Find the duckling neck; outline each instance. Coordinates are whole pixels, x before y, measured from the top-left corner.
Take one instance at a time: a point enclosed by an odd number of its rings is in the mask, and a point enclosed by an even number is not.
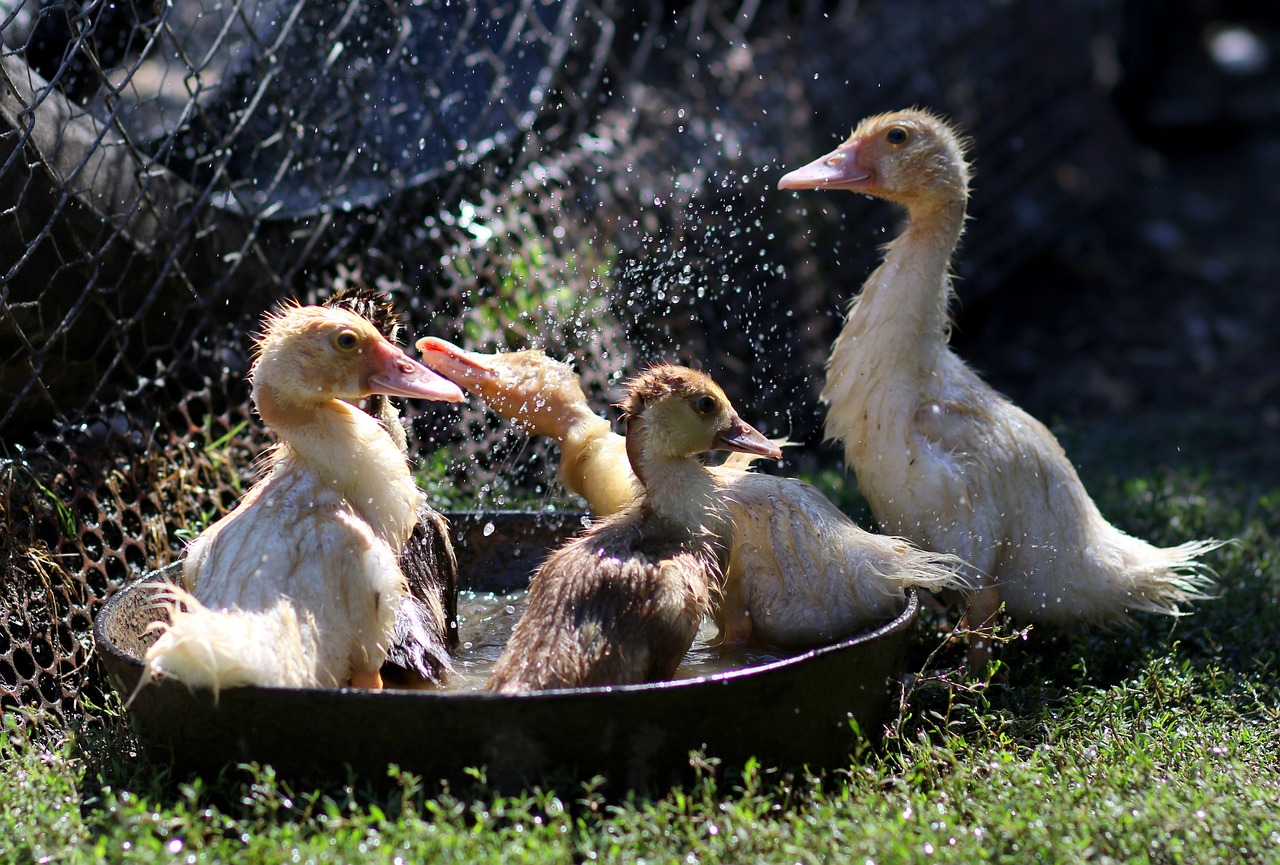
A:
[[[584,409],[581,413],[576,413],[562,429],[557,431],[555,437],[559,442],[563,452],[568,453],[580,450],[595,441],[612,433],[612,428],[608,420]]]
[[[562,450],[558,475],[560,482],[567,490],[586,499],[591,510],[599,517],[608,516],[633,502],[639,493],[634,476],[629,469],[627,454],[621,444],[621,437],[614,433],[608,420],[592,413],[588,410],[574,420],[556,436]]]
[[[949,270],[950,261],[963,229],[966,207],[963,199],[928,208],[916,207],[909,212],[909,223],[901,235],[887,246],[883,262],[868,280],[861,294],[851,307],[848,321],[841,338],[875,337],[877,357],[916,358],[922,365],[922,372],[932,368],[932,360],[945,346],[949,337],[948,308],[952,292]]]
[[[285,404],[268,385],[255,388],[255,401],[262,419],[280,438],[282,442],[274,457],[276,469],[310,471],[323,483],[335,487],[366,520],[377,535],[397,550],[401,549],[416,522],[419,494],[404,457],[386,430],[374,418],[337,399],[311,405]]]
[[[643,506],[648,512],[686,528],[692,533],[711,532],[720,535],[728,514],[717,495],[717,486],[712,475],[695,456],[670,457],[651,453],[645,448],[645,431],[640,429],[638,436],[634,430],[629,431],[627,438],[627,452],[634,472],[644,489]]]

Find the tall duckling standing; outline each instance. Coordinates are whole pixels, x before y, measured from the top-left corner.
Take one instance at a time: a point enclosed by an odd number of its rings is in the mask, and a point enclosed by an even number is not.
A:
[[[899,613],[908,586],[936,589],[959,586],[959,562],[952,557],[923,551],[904,539],[868,533],[839,510],[820,490],[800,480],[746,471],[742,466],[756,455],[731,453],[725,464],[708,468],[723,495],[733,528],[724,541],[729,551],[722,596],[716,600],[714,614],[724,642],[755,640],[787,647],[826,643]],[[464,350],[441,339],[429,336],[416,342],[424,363],[482,398],[489,407],[533,433],[552,437],[562,446],[558,478],[569,491],[583,496],[594,514],[606,517],[631,504],[640,488],[628,460],[626,438],[613,432],[608,421],[592,412],[573,368],[537,350],[487,354]]]
[[[970,174],[960,137],[947,123],[925,111],[913,109],[866,118],[838,149],[780,178],[780,189],[842,189],[886,199],[907,209],[909,221],[849,307],[847,320],[831,351],[822,398],[829,406],[825,435],[844,442],[846,459],[883,529],[908,536],[926,548],[954,553],[972,565],[981,589],[971,598],[969,621],[976,626],[992,619],[1002,601],[1017,619],[1061,624],[1124,621],[1131,610],[1177,614],[1188,601],[1203,598],[1211,582],[1198,558],[1219,544],[1198,540],[1163,549],[1116,529],[1101,515],[1054,436],[1045,426],[992,389],[949,349],[948,305],[953,292],[949,264],[965,223]]]
[[[661,364],[630,380],[622,408],[628,420],[626,451],[644,492],[637,501],[552,553],[531,581],[527,606],[494,669],[487,688],[503,692],[642,683],[670,678],[693,641],[700,622],[710,612],[712,594],[718,590],[723,571],[723,549],[720,544],[728,517],[715,481],[695,455],[715,448],[779,458],[779,448],[739,418],[721,389],[705,375],[682,367]]]
[[[394,614],[407,589],[397,559],[417,520],[420,496],[400,449],[377,420],[350,404],[373,393],[447,401],[461,401],[462,392],[388,343],[368,321],[346,310],[286,305],[267,317],[250,374],[253,400],[261,418],[282,440],[269,457],[269,471],[232,512],[201,533],[186,551],[182,588],[171,588],[171,622],[145,655],[147,676],[168,676],[215,690],[249,684],[303,687],[381,687],[380,669],[394,630]]]

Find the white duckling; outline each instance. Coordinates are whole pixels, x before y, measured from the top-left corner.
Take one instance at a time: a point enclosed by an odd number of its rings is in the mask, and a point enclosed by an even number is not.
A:
[[[443,685],[453,670],[450,651],[457,642],[457,559],[450,540],[448,520],[428,504],[425,494],[420,496],[418,519],[400,556],[400,567],[405,576],[408,590],[396,609],[394,633],[382,671],[385,685],[412,688]],[[401,327],[398,313],[384,291],[355,284],[338,291],[324,301],[325,306],[346,309],[368,320],[392,344],[397,346]],[[353,403],[379,421],[408,460],[408,434],[399,412],[388,396],[377,392]]]
[[[1194,541],[1163,549],[1118,530],[1101,515],[1051,431],[982,381],[949,347],[948,305],[953,293],[949,265],[966,220],[970,172],[961,138],[947,123],[927,111],[912,109],[867,118],[836,150],[782,177],[780,189],[841,189],[887,199],[907,209],[909,221],[849,307],[847,320],[831,351],[822,398],[829,406],[826,435],[844,442],[846,460],[884,531],[906,535],[925,548],[957,554],[971,566],[971,577],[979,589],[971,599],[968,621],[975,626],[989,622],[1002,604],[1018,620],[1060,624],[1125,621],[1132,610],[1177,615],[1188,602],[1205,597],[1212,581],[1198,558],[1220,544],[1215,541]],[[970,658],[980,662],[985,647],[976,644]]]
[[[145,655],[147,677],[168,676],[216,690],[250,684],[301,687],[381,687],[380,673],[406,586],[397,559],[417,520],[420,496],[402,453],[383,426],[350,403],[374,393],[448,401],[462,400],[461,391],[394,347],[366,320],[346,310],[286,305],[266,317],[250,374],[253,401],[262,419],[282,440],[269,456],[269,470],[232,512],[201,533],[186,551],[182,588],[171,587],[171,621]]]

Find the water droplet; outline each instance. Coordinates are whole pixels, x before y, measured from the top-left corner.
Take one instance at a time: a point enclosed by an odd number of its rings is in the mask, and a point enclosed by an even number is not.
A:
[[[487,521],[483,528],[483,537],[489,537],[495,532],[496,528],[492,521]]]

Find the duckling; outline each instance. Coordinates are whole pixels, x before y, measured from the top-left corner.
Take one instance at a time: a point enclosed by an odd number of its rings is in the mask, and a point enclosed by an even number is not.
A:
[[[732,528],[723,540],[729,551],[723,593],[714,606],[721,644],[752,640],[788,647],[824,644],[899,613],[908,586],[936,590],[961,586],[960,562],[952,556],[922,551],[906,540],[868,533],[842,512],[820,490],[800,480],[748,472],[742,466],[759,455],[732,452],[724,465],[708,467],[724,498]],[[425,364],[481,397],[487,405],[535,434],[550,436],[562,444],[559,480],[570,491],[583,496],[596,516],[606,516],[628,506],[639,486],[627,457],[626,438],[613,432],[607,420],[592,413],[573,368],[538,351],[485,354],[466,351],[441,339],[427,336],[416,343]]]
[[[486,354],[468,351],[438,337],[423,337],[415,343],[424,364],[480,397],[490,409],[513,421],[528,434],[550,437],[557,442],[562,453],[556,477],[565,489],[586,499],[595,517],[606,517],[632,504],[643,491],[630,468],[625,437],[614,432],[609,421],[591,411],[577,373],[567,364],[552,358],[540,350]]]
[[[778,448],[739,417],[720,388],[709,377],[690,369],[664,364],[651,368],[630,381],[621,408],[627,418],[626,452],[635,475],[643,487],[641,498],[551,554],[530,583],[528,603],[487,683],[488,690],[507,692],[640,683],[670,678],[688,649],[721,581],[724,551],[719,542],[728,518],[715,481],[695,455],[715,448],[780,458]]]
[[[441,686],[453,670],[449,650],[457,644],[457,561],[449,535],[449,522],[421,496],[418,508],[418,519],[401,554],[400,565],[409,589],[395,610],[395,630],[381,674],[386,684],[401,687]],[[325,306],[346,309],[370,321],[388,342],[397,345],[401,322],[389,297],[382,291],[356,284],[338,290],[324,302]],[[379,421],[407,460],[408,456],[408,436],[399,412],[386,395],[376,393],[352,403]]]
[[[866,118],[838,149],[780,178],[779,189],[843,189],[885,199],[907,209],[908,223],[848,308],[847,319],[830,355],[822,399],[829,407],[825,435],[844,442],[846,459],[883,530],[905,535],[929,549],[956,554],[968,563],[976,591],[970,599],[969,621],[974,627],[990,621],[1002,604],[1018,620],[1059,624],[1125,622],[1133,610],[1178,615],[1187,603],[1207,597],[1212,578],[1199,558],[1219,545],[1219,541],[1196,541],[1161,549],[1115,528],[1100,513],[1056,439],[1046,427],[990,387],[949,349],[948,307],[953,291],[949,267],[966,219],[970,171],[960,133],[939,117],[925,110],[911,109]],[[988,649],[979,642],[971,647],[971,661],[980,662]]]
[[[407,590],[397,559],[417,522],[420,496],[402,453],[384,426],[349,403],[374,393],[454,402],[463,399],[462,391],[392,346],[369,321],[347,310],[286,304],[266,316],[250,372],[253,405],[281,441],[269,456],[266,476],[252,487],[236,509],[201,533],[187,549],[181,587],[166,590],[170,621],[145,655],[146,679],[168,676],[215,690],[251,684],[302,687],[382,687],[380,672],[395,626],[395,612]]]

